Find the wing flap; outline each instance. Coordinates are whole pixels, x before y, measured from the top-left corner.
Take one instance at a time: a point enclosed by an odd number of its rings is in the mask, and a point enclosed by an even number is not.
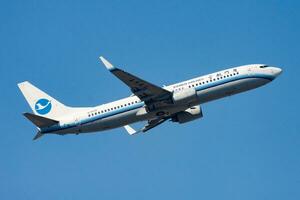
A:
[[[168,118],[156,118],[158,119],[150,120],[148,122],[142,130],[142,132],[146,132],[153,128],[154,128],[159,125],[166,121]]]

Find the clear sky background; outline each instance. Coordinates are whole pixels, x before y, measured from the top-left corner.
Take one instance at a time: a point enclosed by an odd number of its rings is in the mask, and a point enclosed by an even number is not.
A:
[[[0,36],[1,107],[0,166],[0,199],[135,199],[191,199],[266,200],[300,200],[300,170],[299,85],[300,1],[155,1],[71,1],[0,1]],[[17,86],[18,82],[28,80],[67,105],[76,106],[93,106],[128,96],[130,92],[127,86],[110,74],[99,61],[98,55],[103,55],[115,65],[158,85],[170,84],[230,67],[253,63],[265,63],[283,68],[284,73],[272,83],[252,91],[203,105],[204,118],[182,125],[168,122],[146,134],[130,137],[122,128],[94,134],[62,136],[50,135],[36,141],[31,141],[36,132],[35,127],[20,114],[31,111]]]

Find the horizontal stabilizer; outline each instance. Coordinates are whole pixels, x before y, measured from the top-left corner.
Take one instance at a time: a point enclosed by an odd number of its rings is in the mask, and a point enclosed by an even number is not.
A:
[[[35,136],[33,139],[34,140],[36,140],[43,136],[45,134],[43,134],[39,131]]]
[[[38,127],[40,128],[49,127],[59,123],[60,122],[52,119],[51,119],[43,117],[29,113],[24,113],[24,116],[28,119],[34,124]]]

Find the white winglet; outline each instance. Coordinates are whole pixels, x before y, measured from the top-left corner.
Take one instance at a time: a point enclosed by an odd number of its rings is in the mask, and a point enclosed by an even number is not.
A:
[[[127,125],[125,126],[124,127],[128,133],[129,135],[133,135],[139,132],[140,131],[135,131],[131,126]]]
[[[107,69],[111,71],[111,70],[115,69],[115,68],[111,63],[107,61],[104,57],[101,56],[99,57],[100,59],[103,63]]]

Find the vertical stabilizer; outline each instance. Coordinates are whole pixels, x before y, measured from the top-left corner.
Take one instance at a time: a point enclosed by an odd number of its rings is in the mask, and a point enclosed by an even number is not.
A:
[[[18,86],[33,111],[35,115],[46,117],[52,119],[57,119],[66,114],[70,113],[71,109],[71,108],[66,106],[47,94],[36,87],[27,81],[21,83],[19,83]]]

